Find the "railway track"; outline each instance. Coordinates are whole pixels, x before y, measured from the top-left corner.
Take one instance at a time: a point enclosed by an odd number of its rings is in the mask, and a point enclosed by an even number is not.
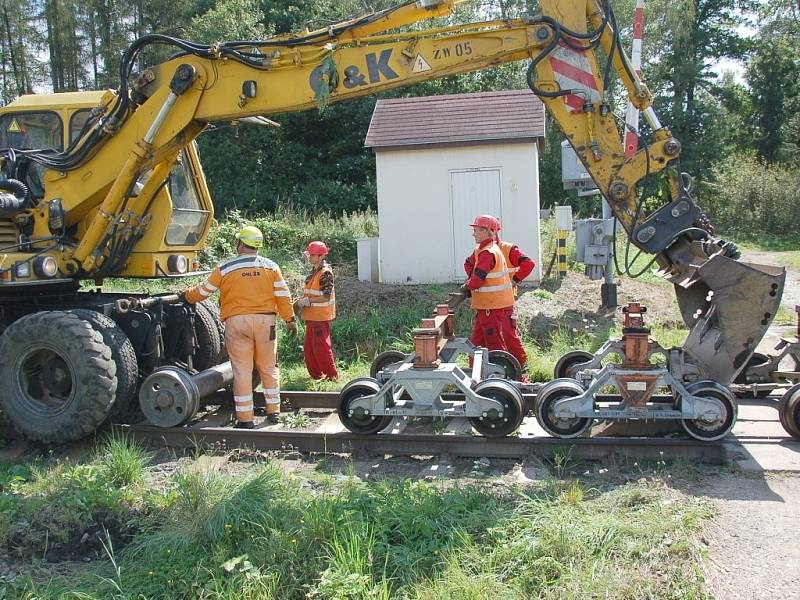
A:
[[[248,448],[256,450],[307,453],[344,453],[358,457],[392,455],[410,455],[452,457],[524,458],[533,457],[547,458],[568,450],[572,459],[682,459],[717,464],[725,463],[726,453],[723,443],[703,443],[689,439],[628,437],[598,437],[563,440],[547,436],[538,426],[533,417],[528,417],[516,436],[490,439],[472,434],[465,418],[439,422],[439,431],[433,432],[431,424],[421,420],[424,430],[410,432],[417,427],[400,418],[383,432],[375,435],[354,434],[343,428],[335,413],[338,400],[338,392],[282,391],[283,404],[314,413],[318,422],[313,429],[297,430],[259,422],[254,430],[233,429],[229,425],[231,413],[223,409],[209,412],[188,426],[165,428],[144,424],[122,425],[122,429],[135,439],[147,444],[183,448],[214,446],[227,449]],[[208,404],[231,402],[224,394],[207,399]],[[531,394],[524,396],[530,410],[535,396]]]
[[[740,400],[740,419],[732,434],[717,442],[701,442],[678,435],[674,437],[654,437],[645,425],[632,424],[640,430],[615,437],[600,435],[567,440],[550,437],[541,429],[533,416],[526,418],[517,435],[491,439],[473,434],[465,419],[433,420],[397,418],[385,431],[375,435],[354,434],[344,429],[337,417],[338,392],[282,391],[284,409],[301,409],[312,417],[312,426],[296,430],[282,425],[270,426],[257,417],[257,428],[253,430],[234,429],[230,426],[232,399],[229,392],[218,392],[205,401],[207,406],[190,425],[168,428],[156,427],[145,421],[116,426],[134,439],[153,447],[234,449],[245,448],[262,451],[307,454],[349,454],[355,457],[396,456],[437,456],[444,459],[459,457],[476,457],[518,459],[537,457],[547,459],[567,451],[572,459],[595,460],[670,460],[681,459],[712,464],[724,464],[739,458],[743,447],[790,447],[800,451],[800,444],[791,440],[778,423],[776,410],[773,418],[763,419],[763,412],[754,417],[743,416],[742,412],[777,405],[776,399]],[[10,439],[20,437],[9,424],[0,421],[0,438]],[[528,410],[532,408],[535,394],[523,394]]]

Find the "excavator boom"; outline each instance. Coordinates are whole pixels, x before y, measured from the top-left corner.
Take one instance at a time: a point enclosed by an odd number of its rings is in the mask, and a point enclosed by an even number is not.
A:
[[[321,30],[267,39],[203,45],[158,35],[145,36],[131,46],[122,60],[123,81],[116,94],[109,93],[79,136],[62,152],[28,152],[24,158],[45,167],[43,195],[30,206],[11,201],[15,190],[6,191],[10,214],[29,231],[25,252],[51,255],[65,278],[161,274],[162,264],[147,257],[164,255],[162,240],[147,235],[171,201],[161,188],[178,162],[197,162],[191,143],[212,121],[237,121],[309,109],[394,88],[514,61],[529,60],[527,83],[545,104],[588,170],[633,245],[653,256],[662,273],[674,284],[684,319],[691,332],[684,347],[703,378],[728,384],[747,361],[778,310],[785,274],[779,270],[739,263],[735,246],[717,238],[691,196],[690,180],[677,171],[681,145],[659,121],[651,106],[651,94],[621,50],[617,24],[608,0],[541,0],[541,13],[530,17],[399,32],[393,30],[426,18],[449,15],[456,3],[452,0],[411,0],[380,12],[355,17]],[[623,137],[613,111],[610,87],[612,75],[620,78],[631,100],[643,113],[653,131],[652,139],[630,158],[625,158]],[[636,187],[641,179],[659,173],[668,178],[671,200],[653,213],[646,216]],[[151,43],[177,47],[177,57],[133,75],[136,56]],[[184,240],[192,250],[202,247],[208,227]],[[69,237],[54,246],[52,240],[60,235]],[[207,197],[202,176],[195,178]],[[610,59],[600,62],[599,48]]]

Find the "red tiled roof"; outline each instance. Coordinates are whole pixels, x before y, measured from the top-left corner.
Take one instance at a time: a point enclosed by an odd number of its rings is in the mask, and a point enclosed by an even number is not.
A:
[[[378,100],[375,107],[365,142],[366,147],[378,148],[494,141],[541,140],[545,135],[544,104],[529,90],[508,90],[502,91]]]

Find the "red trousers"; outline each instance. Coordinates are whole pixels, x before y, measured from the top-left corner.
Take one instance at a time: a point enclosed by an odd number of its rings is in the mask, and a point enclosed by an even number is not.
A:
[[[338,379],[338,373],[335,364],[332,347],[329,321],[307,321],[305,325],[305,336],[303,349],[305,363],[310,376],[315,379],[327,378],[333,380]]]
[[[477,346],[481,346],[491,350],[504,350],[514,355],[524,369],[527,362],[527,355],[518,334],[516,326],[516,319],[513,314],[513,307],[498,309],[477,309],[470,341]]]

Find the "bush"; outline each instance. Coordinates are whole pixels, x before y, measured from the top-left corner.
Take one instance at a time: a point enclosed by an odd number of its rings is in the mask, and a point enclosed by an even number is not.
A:
[[[751,235],[756,233],[785,234],[797,232],[800,228],[800,172],[786,165],[765,163],[751,155],[737,155],[724,160],[713,169],[714,181],[706,184],[700,190],[699,201],[717,227],[729,234]]]
[[[357,238],[376,236],[378,229],[376,212],[372,211],[356,212],[336,217],[329,213],[316,213],[290,206],[282,206],[273,213],[262,216],[251,216],[235,211],[226,214],[216,228],[213,239],[204,252],[203,262],[210,266],[235,253],[235,233],[246,224],[252,224],[260,228],[265,237],[264,243],[266,255],[272,257],[278,256],[299,255],[311,240],[322,240],[331,248],[330,259],[333,263],[356,262]]]

